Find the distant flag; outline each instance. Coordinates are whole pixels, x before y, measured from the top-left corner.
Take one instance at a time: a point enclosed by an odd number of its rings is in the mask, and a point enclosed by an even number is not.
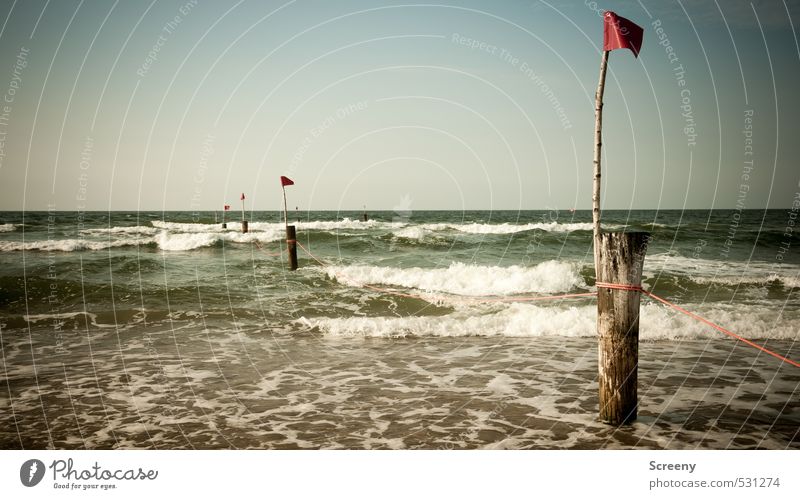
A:
[[[643,35],[643,29],[631,21],[610,11],[606,11],[604,15],[604,39],[603,50],[608,51],[616,49],[625,48],[630,49],[637,58],[642,45]]]
[[[287,186],[294,185],[294,181],[285,176],[280,176],[280,179],[283,192],[284,204],[284,215],[285,223],[288,231],[288,213],[285,187]]]
[[[242,193],[240,199],[242,201],[246,200],[245,199],[245,195],[246,194]]]

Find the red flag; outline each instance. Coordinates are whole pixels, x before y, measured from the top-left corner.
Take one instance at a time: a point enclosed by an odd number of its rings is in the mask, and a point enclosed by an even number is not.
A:
[[[230,210],[230,205],[224,205],[224,210],[226,211]]]
[[[627,19],[617,15],[613,12],[607,10],[604,15],[604,39],[603,50],[608,51],[621,48],[629,48],[637,58],[642,44],[643,34],[644,29]]]
[[[240,199],[242,201],[246,200],[245,199],[245,195],[246,194],[242,193]]]
[[[285,176],[281,176],[280,178],[282,186],[285,187],[285,186],[294,185],[294,183],[292,180]]]

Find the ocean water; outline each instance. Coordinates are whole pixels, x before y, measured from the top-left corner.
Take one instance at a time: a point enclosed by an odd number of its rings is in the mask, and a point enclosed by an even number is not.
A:
[[[519,298],[593,292],[590,211],[370,212],[370,222],[359,221],[361,213],[304,212],[290,217],[298,232],[300,270],[288,272],[281,214],[273,212],[248,213],[251,232],[242,235],[238,221],[223,230],[212,212],[0,212],[0,448],[548,448],[800,448],[800,370],[646,298],[642,301],[638,421],[619,428],[597,422],[596,304],[592,296],[529,302]],[[800,238],[792,231],[795,211],[604,211],[605,230],[648,231],[653,235],[645,261],[644,288],[788,358],[800,361]]]

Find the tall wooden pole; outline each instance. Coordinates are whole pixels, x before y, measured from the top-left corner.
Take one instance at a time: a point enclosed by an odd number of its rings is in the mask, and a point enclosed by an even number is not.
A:
[[[596,279],[599,279],[598,271],[600,264],[600,254],[599,250],[601,229],[600,220],[601,163],[602,133],[602,118],[603,98],[607,68],[608,63],[609,51],[603,51],[601,61],[599,81],[596,94],[595,111],[596,115],[595,128],[595,142],[593,163],[594,167],[592,200],[594,261],[596,272]]]

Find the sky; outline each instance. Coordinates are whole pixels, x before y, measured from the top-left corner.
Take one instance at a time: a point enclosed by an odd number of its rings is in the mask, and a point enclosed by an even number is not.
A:
[[[800,50],[795,25],[800,23],[800,1],[649,1],[449,1],[421,4],[392,1],[29,0],[0,2],[0,210],[220,210],[225,203],[239,209],[242,192],[247,210],[281,210],[280,174],[296,181],[287,190],[289,204],[303,210],[546,209],[591,208],[594,100],[602,48],[603,10],[611,10],[644,27],[644,43],[638,59],[628,50],[611,51],[604,103],[602,204],[607,209],[787,208],[800,198],[800,96]]]

